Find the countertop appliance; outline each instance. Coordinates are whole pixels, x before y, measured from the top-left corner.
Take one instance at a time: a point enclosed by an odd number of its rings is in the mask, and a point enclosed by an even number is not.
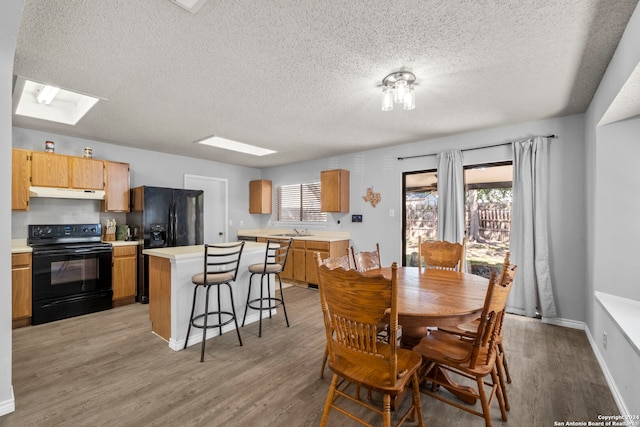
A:
[[[148,262],[148,258],[142,254],[143,249],[154,248],[199,245],[203,244],[204,229],[203,220],[204,192],[200,190],[174,189],[170,188],[147,186],[131,188],[131,212],[127,214],[127,224],[134,229],[134,239],[139,241],[137,300],[142,303],[149,303]]]
[[[29,225],[27,244],[33,248],[32,261],[32,324],[40,324],[112,308],[112,245],[101,242],[102,224],[71,224],[57,225]]]

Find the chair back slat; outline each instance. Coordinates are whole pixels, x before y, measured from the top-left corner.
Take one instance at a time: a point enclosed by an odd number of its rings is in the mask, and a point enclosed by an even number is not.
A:
[[[381,260],[379,244],[377,242],[376,246],[376,250],[372,251],[366,251],[356,252],[352,245],[349,250],[352,258],[355,269],[361,272],[367,271],[376,268],[381,268]]]
[[[232,273],[234,282],[237,276],[237,273],[241,256],[245,242],[242,241],[235,244],[205,244],[204,266],[203,270],[207,275],[211,274]]]
[[[331,268],[323,264],[319,253],[315,253],[318,266],[318,280],[321,303],[325,322],[330,364],[335,363],[336,358],[343,358],[351,363],[368,367],[387,372],[390,385],[395,383],[397,376],[396,334],[397,326],[397,264],[393,263],[391,280],[385,278],[381,275],[367,277],[355,270],[346,270],[342,268]],[[391,323],[389,344],[378,342],[377,337],[377,324],[385,318],[388,313]]]
[[[418,242],[418,266],[422,267],[423,258],[427,268],[450,270],[457,271],[462,271],[462,264],[464,259],[464,255],[466,243],[466,238],[464,238],[462,243],[456,243],[445,241],[423,241],[419,235]]]
[[[482,363],[488,363],[493,356],[496,350],[496,345],[502,326],[508,295],[509,295],[517,267],[511,265],[509,259],[510,256],[508,252],[504,261],[503,267],[499,276],[494,272],[491,273],[490,281],[485,298],[484,305],[473,346],[474,350],[472,354],[470,367],[474,367],[477,364],[479,355],[484,354],[486,359]]]
[[[268,265],[272,265],[279,264],[284,271],[287,261],[290,248],[292,243],[292,239],[285,242],[278,240],[267,240],[267,247],[265,253],[265,262],[264,260],[265,272]]]

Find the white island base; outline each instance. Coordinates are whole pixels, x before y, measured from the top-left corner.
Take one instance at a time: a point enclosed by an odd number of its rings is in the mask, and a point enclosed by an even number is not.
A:
[[[189,324],[194,285],[191,280],[192,276],[203,271],[204,245],[153,249],[144,249],[143,254],[149,257],[149,315],[153,332],[167,341],[170,348],[177,351],[183,349]],[[264,262],[266,243],[246,242],[241,257],[236,281],[231,283],[233,290],[234,304],[239,326],[241,326],[246,304],[250,274],[247,267],[251,264]],[[231,303],[228,289],[224,284],[221,288],[221,305],[223,311],[231,311]],[[189,339],[188,346],[201,343],[203,329],[193,327]],[[195,315],[200,314],[204,311],[204,302],[205,292],[201,289],[198,293]],[[260,320],[258,310],[249,309],[245,324]],[[217,291],[212,287],[209,304],[210,310],[217,310]],[[258,297],[260,290],[259,276],[254,278],[251,300]],[[209,328],[207,332],[207,339],[213,338],[219,335],[219,328]],[[232,322],[222,327],[223,333],[235,330],[236,325]],[[275,293],[275,286],[271,286],[271,298]],[[269,311],[262,312],[263,318],[268,317]]]

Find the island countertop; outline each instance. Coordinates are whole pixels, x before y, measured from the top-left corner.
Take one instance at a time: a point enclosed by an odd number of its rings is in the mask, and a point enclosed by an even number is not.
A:
[[[301,233],[297,233],[292,229],[287,229],[273,228],[271,229],[238,229],[237,234],[239,236],[252,237],[270,239],[287,239],[315,241],[330,242],[341,241],[350,239],[350,232],[304,229]]]
[[[161,248],[156,248],[144,249],[142,254],[175,260],[184,260],[192,258],[202,258],[204,254],[204,245],[194,245],[192,246],[169,247]],[[264,253],[266,247],[264,243],[249,242],[245,242],[243,253],[259,251],[258,252]],[[230,242],[228,243],[221,243],[218,245],[230,245],[238,242]]]

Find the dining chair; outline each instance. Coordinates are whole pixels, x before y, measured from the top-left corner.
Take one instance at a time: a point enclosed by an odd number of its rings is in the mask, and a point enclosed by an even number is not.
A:
[[[353,246],[350,246],[349,250],[354,266],[356,270],[362,272],[375,268],[379,268],[382,266],[381,261],[380,250],[379,245],[380,244],[376,243],[376,249],[372,251],[364,251],[356,252]]]
[[[422,389],[425,394],[463,410],[484,418],[486,427],[492,427],[490,408],[493,397],[497,396],[503,422],[507,420],[506,409],[498,373],[497,348],[499,329],[506,305],[507,298],[510,291],[517,266],[509,267],[498,279],[496,272],[492,272],[476,334],[471,337],[459,336],[437,330],[429,332],[413,349],[422,355],[425,365],[422,378],[431,382],[435,386],[430,389]],[[446,388],[451,386],[443,380],[438,370],[448,371],[475,381],[475,388],[465,387],[457,388],[456,392],[468,396],[474,400],[479,398],[481,405],[481,412],[459,401],[448,397],[437,389],[438,385]],[[488,396],[485,387],[490,387],[490,392]],[[491,376],[491,382],[487,382],[486,376]]]
[[[222,335],[222,327],[234,321],[240,346],[243,346],[238,325],[231,283],[236,280],[240,260],[245,242],[243,241],[236,244],[229,245],[223,244],[204,244],[204,265],[203,272],[191,276],[194,286],[192,306],[187,334],[183,349],[186,349],[192,327],[203,329],[202,336],[200,363],[204,361],[204,355],[207,329],[219,327],[219,334]],[[194,316],[198,289],[206,289],[204,313]],[[222,309],[220,287],[225,284],[229,290],[231,311]],[[217,311],[209,311],[209,291],[212,286],[217,286]],[[212,324],[208,323],[209,316],[218,316],[218,323]],[[228,318],[223,322],[222,315]],[[202,319],[202,323],[197,322]]]
[[[503,325],[505,317],[505,310],[500,316],[498,326],[497,324],[496,351],[498,376],[500,381],[501,388],[506,410],[511,410],[506,387],[507,383],[512,383],[512,379],[509,370],[504,347]],[[440,331],[465,337],[474,338],[477,333],[480,321],[479,318],[469,322],[452,327],[443,327],[437,329]],[[513,268],[510,263],[510,253],[507,251],[503,264],[499,281],[503,280],[504,275],[514,275],[511,271]]]
[[[397,296],[397,264],[393,262],[391,279],[386,279],[381,275],[365,276],[358,271],[339,268],[331,269],[321,264],[320,255],[316,253],[318,267],[319,291],[329,353],[329,366],[333,374],[320,425],[326,426],[331,409],[363,424],[370,425],[346,407],[336,403],[343,398],[373,411],[382,416],[383,426],[391,426],[391,398],[402,394],[410,384],[412,391],[412,403],[403,415],[398,413],[399,425],[410,418],[417,418],[418,426],[423,426],[417,370],[421,367],[421,356],[412,350],[399,348],[396,339],[398,319]],[[360,400],[356,394],[360,386],[383,394],[382,409]],[[378,341],[376,324],[386,316],[389,320],[391,338],[387,344]]]
[[[283,311],[287,327],[289,327],[289,323],[286,310],[284,295],[282,288],[282,282],[280,274],[285,268],[292,242],[292,238],[285,242],[278,240],[267,240],[265,254],[264,262],[252,264],[248,266],[248,270],[251,274],[249,280],[249,288],[247,294],[247,299],[242,324],[243,328],[249,308],[259,311],[259,337],[261,337],[262,329],[262,311],[269,311],[269,318],[272,318],[272,310],[276,309],[278,306],[282,306]],[[261,275],[260,284],[260,297],[251,299],[252,280],[254,275]],[[271,296],[271,275],[274,275],[274,285],[277,276],[280,293],[279,297]],[[264,293],[264,280],[266,276],[267,282],[266,297]]]
[[[445,241],[423,241],[420,235],[418,238],[418,266],[422,267],[423,260],[427,268],[432,268],[458,271],[462,271],[464,259],[466,243],[466,236],[461,243],[456,243]]]

